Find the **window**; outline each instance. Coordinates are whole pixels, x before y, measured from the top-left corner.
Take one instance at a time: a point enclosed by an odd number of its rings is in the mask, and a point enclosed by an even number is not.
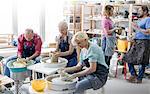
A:
[[[39,34],[40,34],[40,24],[43,24],[39,22],[41,21],[40,20],[41,4],[42,0],[17,0],[17,12],[18,16],[17,14],[18,20],[18,34],[19,34],[23,33],[26,28],[32,28],[34,31],[35,32]]]
[[[58,28],[58,23],[64,19],[63,16],[63,8],[64,0],[54,0],[53,2],[49,0],[46,0],[45,9],[45,31],[46,31],[45,33],[46,37],[45,35],[45,39],[48,43],[52,43],[56,41],[55,40],[56,35],[60,34],[59,33]]]
[[[12,0],[0,0],[0,34],[12,34],[13,33],[12,28]]]
[[[51,43],[55,42],[55,37],[59,34],[58,27],[58,23],[63,20],[64,20],[63,13],[64,2],[67,0],[53,0],[55,1],[47,0],[1,0],[0,3],[0,24],[0,34],[5,33],[3,34],[10,33],[8,34],[12,33],[18,35],[22,34],[26,28],[32,28],[36,33],[41,34],[41,36],[45,38],[45,40],[47,43]]]

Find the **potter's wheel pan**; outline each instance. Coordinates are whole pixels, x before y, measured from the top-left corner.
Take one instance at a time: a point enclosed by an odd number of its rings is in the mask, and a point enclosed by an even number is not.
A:
[[[71,90],[75,90],[76,83],[78,79],[77,78],[75,79],[71,82],[62,81],[60,78],[61,77],[56,77],[58,78],[53,78],[52,80],[52,84],[51,89],[57,91],[62,91]]]
[[[55,68],[66,67],[66,66],[68,62],[68,60],[64,58],[59,57],[58,60],[58,62],[56,63],[51,63],[51,58],[50,57],[46,57],[46,58],[41,59],[41,63],[44,63],[44,67]]]

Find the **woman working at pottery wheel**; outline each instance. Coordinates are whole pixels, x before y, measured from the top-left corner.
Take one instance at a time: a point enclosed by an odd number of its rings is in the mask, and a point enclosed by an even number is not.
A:
[[[101,46],[100,48],[97,44],[93,44],[89,42],[88,41],[88,37],[86,33],[82,32],[77,32],[73,37],[72,41],[73,45],[79,46],[81,49],[80,57],[80,61],[76,66],[72,67],[65,68],[60,70],[61,75],[65,74],[66,72],[69,73],[74,73],[68,76],[66,76],[65,80],[69,80],[73,79],[77,77],[79,77],[79,81],[77,82],[76,87],[75,94],[80,94],[84,93],[85,90],[93,88],[95,90],[101,88],[106,83],[108,74],[108,67],[105,61],[104,55]]]
[[[66,22],[65,21],[61,21],[58,26],[60,34],[56,39],[57,43],[56,46],[56,50],[55,52],[51,52],[53,53],[55,57],[62,57],[67,59],[68,60],[67,67],[71,67],[76,65],[77,63],[77,55],[75,47],[74,48],[71,42],[71,41],[73,34],[72,34],[67,30],[68,28],[68,26]]]

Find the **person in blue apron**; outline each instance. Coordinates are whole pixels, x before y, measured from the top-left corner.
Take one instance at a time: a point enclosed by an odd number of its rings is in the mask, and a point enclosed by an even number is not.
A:
[[[101,47],[100,47],[96,44],[91,43],[88,41],[88,37],[86,33],[82,32],[77,32],[73,37],[72,41],[74,45],[75,45],[81,48],[80,58],[80,62],[75,66],[66,68],[60,70],[62,74],[60,75],[63,75],[63,73],[72,73],[74,74],[69,74],[69,76],[64,76],[65,78],[63,79],[67,80],[71,80],[77,78],[75,77],[79,77],[79,80],[76,85],[75,94],[84,94],[84,91],[88,89],[92,89],[96,90],[104,86],[107,80],[108,74],[108,65],[106,64],[104,55]]]
[[[63,56],[62,57],[67,59],[68,60],[67,67],[75,66],[77,63],[77,56],[76,49],[74,49],[72,54],[71,55]],[[60,40],[59,47],[60,51],[63,52],[70,50],[69,49],[69,45],[70,45],[68,41],[68,40],[69,39],[67,35],[67,40],[66,41],[62,40]]]
[[[10,72],[7,66],[6,66],[9,61],[14,60],[18,58],[26,58],[26,60],[34,60],[36,64],[37,63],[41,62],[40,61],[40,57],[39,56],[41,52],[41,48],[42,42],[40,36],[34,33],[32,29],[26,29],[24,34],[21,34],[18,38],[18,50],[17,55],[11,56],[5,59],[4,62],[4,75],[8,75],[6,76],[10,77]]]
[[[71,40],[73,35],[69,32],[67,31],[68,27],[67,23],[63,21],[59,23],[59,31],[61,35],[57,38],[57,45],[55,53],[54,51],[55,56],[65,58],[68,60],[67,67],[71,67],[76,65],[77,63],[77,53],[75,47],[73,47],[72,43],[71,45]]]

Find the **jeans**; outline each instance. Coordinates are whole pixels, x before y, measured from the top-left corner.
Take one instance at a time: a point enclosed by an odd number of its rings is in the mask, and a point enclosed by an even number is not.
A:
[[[84,77],[79,77],[79,81],[77,82],[76,87],[75,94],[83,94],[85,90],[90,89],[91,89],[95,90],[100,88],[104,86],[107,80],[108,75],[108,71],[106,67],[102,65],[98,65],[96,72],[93,73]]]
[[[82,81],[77,82],[76,87],[75,94],[84,94],[84,91],[88,89],[91,89],[92,87],[92,85],[90,81],[89,82],[89,78],[88,80],[86,77],[81,80]]]
[[[137,80],[142,80],[143,76],[144,76],[145,68],[146,66],[144,64],[140,64],[139,67],[139,71],[138,76],[134,67],[134,64],[128,63],[129,70],[131,75],[133,76],[137,76]]]
[[[3,63],[4,75],[8,76],[9,78],[10,76],[10,71],[8,67],[7,68],[7,64],[9,61],[17,59],[17,55],[12,55],[14,56],[11,56],[5,59]],[[40,62],[40,57],[36,57],[35,60],[35,64]]]

